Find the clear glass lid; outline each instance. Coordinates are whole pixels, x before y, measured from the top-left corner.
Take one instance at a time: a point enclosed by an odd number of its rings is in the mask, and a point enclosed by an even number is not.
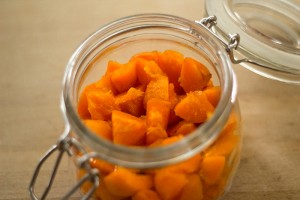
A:
[[[209,16],[214,15],[218,18],[214,31],[221,37],[226,38],[228,34],[234,33],[238,33],[241,39],[237,49],[240,57],[245,57],[258,64],[246,62],[242,62],[241,65],[257,73],[266,77],[290,83],[300,84],[300,0],[214,0],[208,0],[206,3],[206,11]]]

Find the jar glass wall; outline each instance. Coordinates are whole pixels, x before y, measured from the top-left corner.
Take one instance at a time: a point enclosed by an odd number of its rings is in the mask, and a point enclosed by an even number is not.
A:
[[[100,171],[100,185],[94,194],[98,198],[103,200],[116,199],[134,199],[139,192],[144,192],[144,195],[157,195],[158,199],[217,199],[225,193],[239,163],[241,140],[239,107],[236,98],[236,83],[229,59],[221,44],[204,28],[191,21],[174,16],[153,14],[146,14],[124,18],[107,25],[100,29],[83,42],[81,46],[75,51],[68,64],[64,80],[63,99],[62,105],[63,111],[72,133],[69,137],[74,137],[83,144],[90,157],[88,157],[91,165]],[[212,74],[213,84],[221,87],[221,98],[214,112],[205,123],[198,126],[196,130],[178,141],[165,146],[148,148],[142,147],[130,147],[114,144],[98,137],[86,127],[77,112],[78,101],[81,93],[86,86],[100,79],[106,70],[107,63],[112,59],[122,63],[126,62],[135,54],[142,52],[149,52],[154,51],[176,50],[186,57],[191,57],[205,65]],[[84,184],[82,189],[83,193],[90,188],[90,184]],[[75,152],[75,160],[81,159],[82,155]],[[79,177],[83,176],[86,171],[78,169]]]

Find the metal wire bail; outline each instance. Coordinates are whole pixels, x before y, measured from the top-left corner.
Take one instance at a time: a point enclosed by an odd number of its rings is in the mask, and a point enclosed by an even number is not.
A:
[[[34,173],[30,182],[29,189],[31,199],[36,200],[44,200],[47,196],[50,191],[56,175],[58,168],[65,153],[70,157],[72,156],[71,148],[75,148],[75,150],[84,155],[87,153],[78,141],[74,138],[70,138],[67,133],[62,135],[68,135],[61,139],[47,151],[38,163],[37,167],[35,169]],[[84,175],[77,183],[62,199],[68,199],[79,189],[81,185],[88,181],[92,183],[92,186],[88,192],[81,199],[85,200],[89,199],[93,194],[96,189],[99,185],[99,171],[96,169],[90,167],[89,160],[85,159],[77,163],[78,167],[86,171],[85,177]],[[35,194],[35,187],[36,181],[42,167],[45,162],[50,156],[56,152],[58,150],[58,154],[55,161],[50,177],[48,184],[40,198]]]
[[[260,62],[254,61],[247,58],[245,58],[239,59],[234,56],[234,50],[237,50],[239,46],[240,39],[240,35],[238,33],[230,34],[227,35],[228,37],[227,41],[216,34],[212,29],[217,27],[217,18],[214,14],[213,16],[209,16],[200,20],[197,20],[194,22],[200,25],[209,31],[214,37],[218,39],[225,48],[225,49],[228,54],[230,59],[233,64],[239,64],[243,62],[250,63],[261,67],[268,68],[270,68],[268,66]]]

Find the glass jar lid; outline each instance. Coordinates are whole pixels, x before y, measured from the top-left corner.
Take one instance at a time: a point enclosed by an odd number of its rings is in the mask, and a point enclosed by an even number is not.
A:
[[[238,33],[241,38],[237,49],[240,56],[245,57],[252,62],[242,62],[239,64],[256,73],[266,77],[285,82],[290,83],[300,84],[300,0],[263,0],[210,0],[206,2],[206,9],[207,15],[213,15],[217,17],[218,24],[214,27],[213,31],[219,36],[225,39],[229,33]]]

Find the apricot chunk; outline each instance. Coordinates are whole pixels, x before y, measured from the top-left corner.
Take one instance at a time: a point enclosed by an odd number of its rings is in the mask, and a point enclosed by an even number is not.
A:
[[[161,53],[157,51],[152,51],[150,52],[142,52],[134,55],[134,56],[129,60],[134,61],[138,59],[143,59],[149,61],[153,61],[157,63],[159,58],[159,56]]]
[[[210,156],[208,157],[204,157],[202,161],[202,167],[201,165],[200,175],[208,185],[212,185],[217,182],[218,179],[220,178],[224,168],[225,164],[225,157],[223,156]]]
[[[114,110],[112,113],[112,123],[113,137],[113,141],[115,144],[130,145],[139,145],[144,144],[145,140],[146,133],[147,127],[144,121],[144,120],[141,119],[127,113],[122,112],[120,111]]]
[[[202,122],[206,121],[208,112],[213,112],[214,108],[207,99],[205,95],[204,95],[202,91],[194,91],[188,93],[185,98],[182,99],[176,106],[174,110],[175,110],[175,114],[180,117],[186,121],[194,123],[202,123]]]
[[[184,121],[180,121],[180,122],[176,124],[168,130],[168,134],[169,136],[182,135],[187,135],[194,131],[196,129],[196,125],[193,123]]]
[[[146,114],[147,126],[151,127],[155,127],[160,126],[165,129],[167,128],[170,110],[171,103],[168,101],[163,100],[155,98],[151,98],[153,99],[148,100],[147,105],[147,110]]]
[[[179,79],[180,84],[186,93],[191,91],[202,90],[205,88],[211,76],[209,72],[204,65],[191,58],[185,58],[183,62]]]
[[[159,55],[158,64],[159,66],[162,70],[168,77],[169,81],[174,84],[175,88],[176,91],[179,92],[181,91],[181,88],[178,81],[180,75],[183,59],[184,61],[184,56],[180,53],[176,51],[172,50],[167,50],[165,51]]]
[[[118,110],[120,109],[118,105],[115,103],[115,99],[114,95],[110,92],[96,91],[90,91],[87,93],[88,105],[88,109],[91,115],[91,118],[97,120],[108,120],[112,117],[111,116],[113,110]]]
[[[96,83],[92,83],[84,88],[84,89],[80,95],[77,107],[77,109],[79,116],[83,119],[89,119],[91,117],[90,113],[88,109],[88,104],[87,93],[92,90],[97,90]]]
[[[154,191],[149,189],[145,189],[147,190],[141,190],[137,192],[133,197],[132,195],[132,200],[161,200],[161,199],[157,193],[157,192]]]
[[[236,147],[239,140],[239,137],[232,132],[228,132],[227,134],[222,134],[215,142],[206,152],[207,155],[215,155],[226,156]]]
[[[104,173],[105,174],[111,173],[114,169],[115,167],[114,165],[103,160],[93,158],[93,159],[90,160],[90,164],[92,168],[95,168],[99,169],[103,176]]]
[[[188,182],[184,187],[180,196],[179,200],[202,200],[203,198],[203,188],[201,180],[198,174],[195,173],[193,174],[188,175],[187,180],[188,178]]]
[[[110,125],[107,121],[99,120],[84,120],[85,125],[100,137],[108,140],[112,140],[112,129]]]
[[[116,104],[120,107],[121,111],[131,114],[138,117],[139,116],[144,112],[143,103],[144,92],[142,90],[131,87],[128,91],[117,96],[116,97]]]
[[[115,195],[124,197],[128,197],[133,195],[140,190],[142,190],[149,189],[153,187],[153,180],[151,176],[149,175],[145,175],[137,174],[128,170],[124,168],[117,168],[117,169],[105,177],[103,179],[104,183],[107,187],[108,191]]]
[[[196,154],[196,155],[188,159],[177,164],[171,165],[164,168],[160,169],[161,171],[165,171],[177,173],[183,173],[188,174],[197,172],[199,170],[201,161],[202,160],[202,156],[200,154]]]
[[[141,84],[143,84],[147,85],[150,81],[155,79],[162,75],[164,75],[163,71],[160,69],[156,62],[152,61],[148,61],[141,59],[139,59],[135,61],[136,63],[136,70],[138,79]]]
[[[146,88],[144,96],[144,106],[146,109],[148,100],[155,98],[168,101],[169,99],[169,82],[167,77],[165,76],[160,76],[160,77],[154,80],[150,81]]]
[[[130,62],[125,64],[120,68],[119,68],[111,73],[111,81],[113,85],[117,90],[119,92],[123,92],[134,86],[137,80],[137,78],[135,64],[134,62]]]
[[[187,184],[188,180],[186,174],[182,173],[176,173],[161,171],[160,171],[156,173],[154,178],[155,188],[158,193],[163,200],[171,200],[178,196],[181,192],[185,185]]]
[[[101,200],[121,200],[125,198],[111,193],[107,188],[104,183],[100,183],[100,186],[96,189],[95,194],[98,198],[99,196]]]
[[[210,87],[206,89],[203,91],[207,98],[210,103],[215,107],[216,107],[220,99],[221,95],[221,90],[220,86],[213,86],[215,87]]]
[[[146,144],[148,145],[152,144],[161,139],[164,139],[168,137],[167,133],[161,126],[158,126],[154,127],[148,127],[147,129],[146,140]]]

